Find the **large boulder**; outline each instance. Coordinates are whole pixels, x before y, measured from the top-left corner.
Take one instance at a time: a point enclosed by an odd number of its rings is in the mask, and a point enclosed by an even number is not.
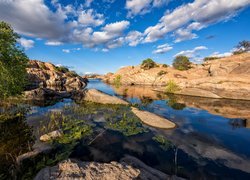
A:
[[[104,93],[98,90],[94,89],[87,89],[84,93],[84,95],[82,99],[82,100],[94,102],[98,103],[107,104],[119,104],[128,105],[129,103],[115,96],[112,96]]]
[[[35,178],[35,180],[46,180],[48,179],[53,180],[57,179],[58,180],[67,179],[102,180],[131,180],[135,179],[148,180],[158,180],[179,179],[183,179],[175,176],[170,176],[164,173],[150,167],[145,164],[138,159],[130,156],[126,156],[119,162],[102,163],[94,162],[82,162],[77,160],[69,159],[61,162],[57,165],[53,167],[47,167],[43,169],[39,172]]]

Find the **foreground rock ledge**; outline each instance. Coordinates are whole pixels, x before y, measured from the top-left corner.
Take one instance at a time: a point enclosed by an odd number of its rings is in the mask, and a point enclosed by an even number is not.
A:
[[[138,110],[137,108],[132,107],[132,112],[144,123],[148,125],[156,128],[167,129],[171,129],[176,127],[176,124],[167,119],[164,118],[150,112]]]
[[[129,180],[136,179],[149,180],[147,179],[156,180],[178,179],[182,179],[175,176],[171,177],[161,172],[146,165],[135,157],[127,156],[120,161],[120,163],[116,162],[107,163],[87,162],[83,162],[76,160],[70,159],[60,162],[57,166],[51,167],[47,167],[43,169],[39,172],[35,178],[35,180],[49,180],[47,179],[54,180],[54,179],[61,180],[71,179],[92,180]]]
[[[102,92],[95,89],[89,89],[85,91],[85,96],[84,94],[83,100],[88,101],[104,104],[119,104],[128,105],[129,103],[117,97],[108,95]]]

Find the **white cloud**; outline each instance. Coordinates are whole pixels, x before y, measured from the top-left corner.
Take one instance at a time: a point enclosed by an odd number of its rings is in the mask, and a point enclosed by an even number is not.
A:
[[[127,34],[126,39],[127,43],[128,41],[129,46],[137,46],[143,39],[143,34],[141,32],[137,31],[131,31]]]
[[[103,28],[102,29],[107,32],[110,33],[115,34],[119,34],[125,30],[130,24],[130,22],[128,21],[121,21],[117,22],[108,24]]]
[[[250,0],[239,0],[235,1],[221,0],[209,0],[211,1],[203,0],[195,0],[194,2],[183,5],[177,8],[171,12],[167,11],[165,14],[155,26],[151,26],[146,29],[144,33],[146,37],[144,41],[147,42],[153,42],[165,37],[167,33],[174,31],[185,26],[189,26],[193,23],[199,23],[200,27],[205,27],[223,20],[226,20],[236,15],[237,11],[246,7],[250,4]],[[196,28],[193,24],[193,28],[192,25],[188,31],[187,29],[185,34],[190,38],[194,37],[196,36],[190,32],[193,30],[199,30],[199,28]],[[183,33],[178,33],[183,35]],[[179,39],[179,41],[181,40],[183,39]]]
[[[22,45],[20,46],[23,46],[25,50],[27,50],[34,47],[34,41],[32,40],[27,39],[23,38],[21,38],[17,41]]]
[[[227,52],[223,53],[216,52],[212,53],[209,57],[219,57],[217,58],[231,56],[233,54],[232,51],[231,52]]]
[[[61,50],[65,53],[70,53],[71,52],[70,49],[63,49]]]
[[[173,57],[180,56],[186,56],[190,58],[197,59],[198,55],[199,56],[198,52],[202,50],[207,50],[208,48],[204,46],[199,46],[197,47],[193,48],[195,49],[182,51],[178,53]]]
[[[126,0],[126,9],[128,9],[128,17],[132,17],[138,14],[145,14],[149,12],[150,12],[151,8],[156,7],[160,7],[169,3],[169,0]]]
[[[87,26],[99,26],[103,24],[104,23],[104,19],[102,14],[96,13],[95,13],[93,9],[88,9],[90,10],[84,10],[79,12],[78,22],[82,25]]]
[[[173,49],[173,47],[171,47],[171,46],[167,44],[165,44],[157,46],[157,49],[152,52],[154,54],[163,54]]]
[[[88,7],[90,7],[92,2],[94,1],[92,0],[86,0],[85,2],[85,6]]]
[[[50,46],[59,46],[63,44],[62,42],[56,41],[48,41],[44,44]]]

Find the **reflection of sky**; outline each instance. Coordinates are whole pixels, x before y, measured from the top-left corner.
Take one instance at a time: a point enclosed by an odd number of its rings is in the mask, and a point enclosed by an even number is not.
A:
[[[250,129],[244,128],[245,127],[237,128],[233,128],[228,121],[233,120],[217,115],[211,114],[207,111],[190,107],[187,107],[182,110],[176,110],[172,108],[167,105],[167,100],[157,100],[143,108],[160,115],[177,123],[179,127],[178,130],[187,133],[195,132],[200,134],[201,136],[208,137],[213,140],[216,144],[218,143],[226,148],[228,148],[233,151],[242,154],[246,155],[250,157],[250,149],[247,147],[250,143]],[[114,90],[108,85],[97,80],[91,80],[89,84],[88,83],[88,88],[95,88],[111,95],[115,95]],[[137,98],[128,98],[127,100],[132,103],[140,103],[141,101]]]

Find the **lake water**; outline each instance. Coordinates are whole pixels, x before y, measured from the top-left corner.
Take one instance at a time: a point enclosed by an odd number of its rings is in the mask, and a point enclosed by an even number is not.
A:
[[[223,100],[183,96],[178,96],[168,95],[154,91],[152,87],[143,87],[137,86],[123,87],[112,87],[98,80],[91,80],[87,88],[94,88],[109,94],[121,97],[139,108],[153,112],[166,118],[176,123],[178,128],[169,130],[157,129],[143,125],[135,119],[131,113],[124,114],[128,107],[111,107],[86,104],[77,104],[69,99],[65,99],[50,106],[30,106],[25,116],[15,117],[8,121],[4,121],[0,123],[0,179],[9,179],[15,177],[30,178],[40,169],[46,165],[55,163],[54,159],[59,157],[58,152],[65,157],[76,158],[85,161],[94,161],[103,162],[118,161],[126,155],[131,155],[138,158],[146,164],[154,168],[171,175],[175,175],[189,179],[250,179],[250,101]],[[73,133],[69,134],[69,138],[60,142],[56,144],[56,150],[51,153],[57,154],[56,156],[50,155],[42,156],[26,163],[21,169],[14,163],[14,159],[19,155],[29,151],[34,143],[38,143],[38,139],[40,135],[62,126],[66,123],[60,123],[69,117],[77,120],[77,127],[71,124],[68,126],[74,128],[74,136],[79,132],[79,127],[86,129],[80,133],[85,134],[87,138],[79,138],[77,135],[78,141],[71,141]],[[5,108],[2,108],[0,111],[3,115]],[[65,128],[65,133],[71,130]],[[45,164],[40,163],[46,161]]]

